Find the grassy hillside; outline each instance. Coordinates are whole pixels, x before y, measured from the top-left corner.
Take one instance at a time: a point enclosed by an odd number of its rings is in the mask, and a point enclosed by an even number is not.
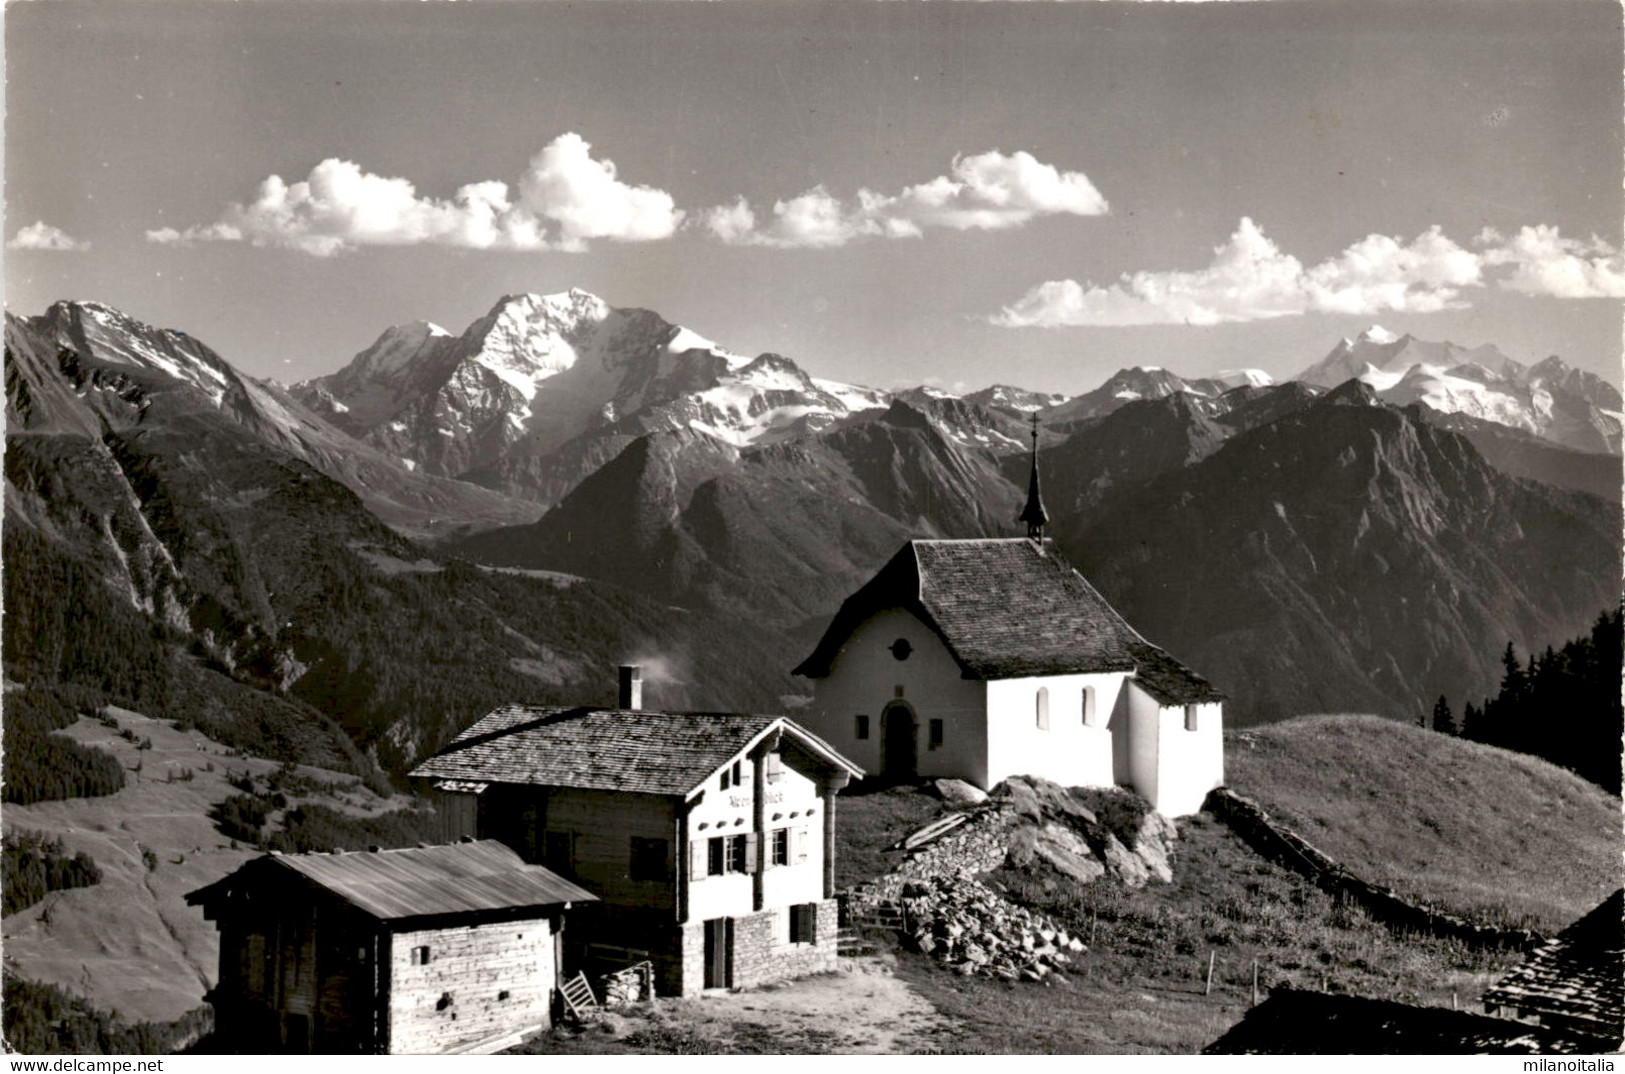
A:
[[[1484,922],[1526,925],[1550,933],[1583,915],[1621,884],[1621,802],[1585,780],[1542,760],[1370,716],[1306,716],[1266,728],[1233,732],[1227,737],[1227,781],[1368,881],[1383,883]]]
[[[410,800],[401,795],[382,799],[353,776],[307,766],[287,767],[228,748],[197,731],[121,709],[108,708],[103,721],[82,717],[55,736],[113,754],[128,777],[123,788],[108,796],[5,805],[5,831],[32,833],[62,843],[64,856],[87,854],[102,875],[94,885],[53,892],[3,920],[6,965],[18,977],[62,989],[132,1022],[166,1022],[184,1017],[202,1004],[203,993],[216,977],[218,939],[215,925],[184,903],[184,894],[221,878],[257,853],[222,833],[208,814],[252,779],[256,787],[276,780],[285,786],[289,809],[326,817],[339,811],[361,821],[398,816]],[[290,817],[285,815],[265,835],[280,836]]]

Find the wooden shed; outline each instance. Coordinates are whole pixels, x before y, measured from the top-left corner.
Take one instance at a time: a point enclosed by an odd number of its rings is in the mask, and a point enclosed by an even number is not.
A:
[[[252,860],[220,881],[186,895],[221,930],[219,982],[207,997],[215,1009],[217,1036],[234,1050],[247,1052],[438,1053],[491,1050],[507,1040],[550,1026],[560,979],[564,912],[596,897],[545,868],[527,863],[499,841],[470,841],[444,846],[333,854],[268,855]]]

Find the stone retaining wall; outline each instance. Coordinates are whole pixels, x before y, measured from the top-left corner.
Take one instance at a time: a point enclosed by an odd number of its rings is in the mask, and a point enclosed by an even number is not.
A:
[[[1340,899],[1356,902],[1375,920],[1401,933],[1420,933],[1457,940],[1477,948],[1531,950],[1545,940],[1532,930],[1477,925],[1459,916],[1407,898],[1389,888],[1364,881],[1288,827],[1273,820],[1259,804],[1223,786],[1210,793],[1203,807],[1223,821],[1258,853],[1311,879],[1317,886]]]

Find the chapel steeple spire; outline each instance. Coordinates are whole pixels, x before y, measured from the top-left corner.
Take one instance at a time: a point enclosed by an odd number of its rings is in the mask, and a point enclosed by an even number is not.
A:
[[[1048,521],[1048,516],[1042,501],[1037,453],[1038,435],[1038,417],[1035,411],[1031,416],[1032,424],[1031,436],[1033,441],[1031,469],[1026,505],[1016,521],[1027,523],[1027,538],[1041,541],[1043,537],[1043,529]]]

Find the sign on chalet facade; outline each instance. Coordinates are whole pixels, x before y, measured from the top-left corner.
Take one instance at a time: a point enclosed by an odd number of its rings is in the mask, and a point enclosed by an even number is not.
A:
[[[221,880],[187,895],[220,930],[219,982],[207,996],[214,1008],[217,1039],[242,1052],[419,1053],[484,1050],[551,1025],[565,911],[594,901],[595,896],[495,842],[468,842],[453,845],[367,852],[261,856]]]
[[[502,840],[525,858],[569,876],[601,899],[581,933],[590,934],[598,950],[652,961],[660,993],[689,996],[707,987],[742,987],[835,968],[837,923],[834,884],[836,794],[862,771],[817,737],[782,716],[638,711],[641,698],[627,692],[624,677],[622,706],[614,709],[505,706],[481,719],[411,773],[439,795],[450,833]]]

